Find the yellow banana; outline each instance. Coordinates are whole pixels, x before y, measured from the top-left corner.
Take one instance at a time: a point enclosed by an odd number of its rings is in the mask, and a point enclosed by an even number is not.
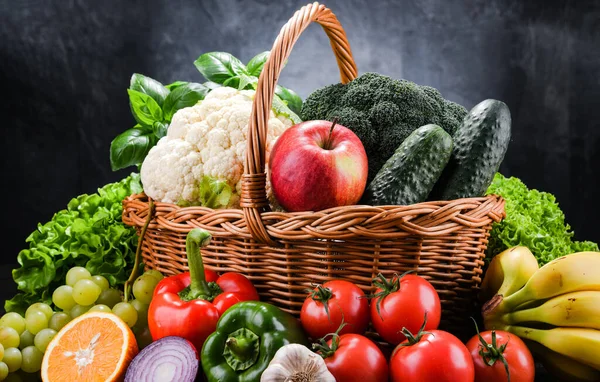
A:
[[[538,322],[550,324],[554,326],[569,327],[580,327],[585,328],[600,329],[600,291],[578,291],[560,295],[548,300],[539,306],[530,309],[518,310],[503,315],[500,319],[508,325],[530,322]]]
[[[508,249],[495,256],[490,263],[482,283],[480,297],[482,302],[488,301],[492,297],[497,294],[504,296],[508,296],[515,292],[524,286],[532,275],[539,269],[538,261],[528,248],[523,246],[517,246]]]
[[[593,382],[600,381],[600,371],[588,366],[547,348],[534,341],[525,341],[528,347],[534,355],[535,359],[540,361],[544,367],[552,376],[564,381],[579,382]]]
[[[600,357],[598,356],[600,352],[600,330],[581,328],[566,328],[562,327],[550,329],[537,329],[520,326],[512,326],[508,325],[500,329],[508,331],[522,338],[534,341],[562,355],[589,366],[600,371]]]
[[[512,311],[518,306],[528,301],[535,300],[548,299],[566,293],[583,290],[595,290],[600,291],[600,252],[579,252],[556,259],[545,265],[533,274],[523,288],[512,294],[502,299],[497,308],[499,312],[505,312]]]

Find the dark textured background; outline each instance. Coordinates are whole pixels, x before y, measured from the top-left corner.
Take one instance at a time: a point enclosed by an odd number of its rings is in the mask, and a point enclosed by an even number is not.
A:
[[[100,186],[123,177],[129,171],[110,172],[108,150],[112,138],[133,124],[126,91],[131,73],[140,72],[166,83],[176,80],[202,80],[192,63],[203,51],[226,50],[246,61],[256,53],[269,49],[281,26],[305,1],[228,0],[214,1],[147,1],[0,0],[0,111],[3,133],[1,150],[4,245],[0,262],[11,264],[37,222],[46,221],[75,195],[93,192]],[[444,96],[469,108],[486,97],[506,101],[513,115],[513,137],[502,172],[522,178],[528,186],[555,193],[579,239],[600,240],[600,232],[592,219],[600,213],[600,205],[595,203],[600,182],[595,173],[600,163],[600,1],[516,1],[494,0],[356,1],[328,0],[327,5],[333,9],[345,27],[360,71],[375,71],[439,88]],[[279,82],[305,96],[317,87],[338,81],[335,63],[324,32],[315,24],[306,31],[294,50]]]
[[[126,91],[131,73],[140,72],[167,83],[177,80],[202,80],[192,63],[203,51],[226,50],[246,61],[256,53],[269,49],[281,26],[306,1],[227,0],[215,1],[144,1],[0,0],[0,109],[3,137],[1,142],[3,246],[0,262],[6,264],[3,279],[36,223],[49,220],[54,212],[65,207],[70,198],[125,176],[130,171],[110,172],[108,152],[111,139],[134,123],[130,115]],[[528,186],[555,193],[579,239],[600,240],[600,233],[594,220],[600,213],[597,170],[600,163],[600,1],[519,1],[497,0],[353,1],[327,0],[346,29],[360,72],[373,71],[437,87],[444,96],[469,108],[484,98],[497,98],[508,103],[513,115],[513,139],[501,172],[520,177]],[[301,37],[280,80],[305,98],[313,88],[338,81],[335,63],[324,33],[314,25]]]

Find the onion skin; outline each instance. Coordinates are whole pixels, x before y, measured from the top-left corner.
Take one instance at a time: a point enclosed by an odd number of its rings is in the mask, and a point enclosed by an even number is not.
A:
[[[142,350],[133,360],[130,364],[127,370],[124,381],[127,382],[194,382],[198,373],[199,361],[197,350],[191,342],[180,337],[171,336],[165,337],[153,342]]]

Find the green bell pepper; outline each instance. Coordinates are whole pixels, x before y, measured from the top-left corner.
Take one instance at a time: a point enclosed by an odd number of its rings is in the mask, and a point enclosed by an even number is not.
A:
[[[208,337],[202,348],[201,355],[202,367],[209,382],[257,382],[279,348],[290,343],[298,343],[308,346],[308,341],[299,321],[293,316],[268,303],[253,301],[245,301],[236,304],[223,313],[217,324],[216,331]]]

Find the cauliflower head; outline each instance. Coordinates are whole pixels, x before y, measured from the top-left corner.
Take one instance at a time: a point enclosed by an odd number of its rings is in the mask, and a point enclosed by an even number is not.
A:
[[[181,109],[174,114],[166,136],[160,139],[156,146],[151,149],[142,164],[140,174],[145,193],[150,197],[158,201],[188,205],[201,205],[199,184],[207,175],[211,179],[226,182],[232,193],[226,208],[238,208],[248,135],[248,127],[255,90],[238,90],[227,87],[221,87],[213,90],[201,101],[194,106]],[[277,138],[294,123],[288,114],[276,114],[272,110],[268,124],[266,156],[268,164],[269,154]],[[269,183],[267,184],[267,196],[273,201]]]

